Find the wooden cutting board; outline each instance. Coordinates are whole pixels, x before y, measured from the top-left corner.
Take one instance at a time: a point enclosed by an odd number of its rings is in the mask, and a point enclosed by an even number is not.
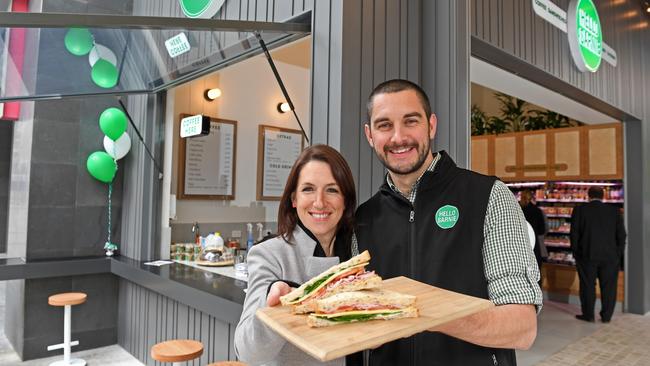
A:
[[[382,288],[417,296],[416,305],[419,311],[419,318],[407,318],[387,321],[377,320],[344,324],[321,328],[310,328],[306,322],[306,315],[293,315],[289,306],[278,306],[259,309],[256,314],[259,319],[290,342],[315,358],[324,362],[363,350],[376,347],[388,342],[413,335],[453,320],[467,316],[494,306],[491,301],[457,293],[428,285],[405,277],[397,277],[383,281]]]

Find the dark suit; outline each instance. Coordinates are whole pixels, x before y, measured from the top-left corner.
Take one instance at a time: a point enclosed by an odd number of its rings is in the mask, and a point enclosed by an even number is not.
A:
[[[594,319],[595,288],[596,277],[600,284],[602,309],[600,314],[602,320],[609,321],[613,314],[616,298],[619,263],[624,250],[626,234],[622,217],[617,207],[606,204],[598,199],[574,208],[571,220],[571,245],[576,261],[577,269],[580,281],[580,296],[583,317]]]

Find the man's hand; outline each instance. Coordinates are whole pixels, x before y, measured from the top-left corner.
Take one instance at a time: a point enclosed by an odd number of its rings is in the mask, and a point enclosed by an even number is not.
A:
[[[287,283],[283,282],[275,282],[271,287],[267,296],[267,306],[274,306],[280,303],[280,297],[287,294],[291,291],[291,287]]]

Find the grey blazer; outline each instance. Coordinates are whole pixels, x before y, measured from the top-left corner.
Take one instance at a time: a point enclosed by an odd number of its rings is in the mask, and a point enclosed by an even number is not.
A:
[[[278,237],[268,240],[253,247],[247,257],[249,277],[248,288],[240,320],[236,328],[234,338],[234,346],[237,357],[244,362],[254,365],[345,365],[345,359],[341,358],[325,363],[321,362],[310,356],[288,342],[257,319],[255,315],[256,310],[266,306],[267,288],[273,281],[282,279],[299,283],[303,283],[332,266],[340,263],[338,257],[314,257],[313,254],[317,243],[306,234],[298,225],[293,234],[292,244],[285,242],[282,238]]]

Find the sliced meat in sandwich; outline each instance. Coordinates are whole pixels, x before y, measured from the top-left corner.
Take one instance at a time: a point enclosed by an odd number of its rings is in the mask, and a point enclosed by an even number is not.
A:
[[[387,320],[411,317],[418,317],[418,311],[415,305],[416,297],[411,295],[407,295],[392,291],[386,290],[364,290],[358,291],[340,293],[317,301],[315,313],[310,314],[307,319],[307,322],[310,327],[322,327],[347,323],[379,319],[383,320]]]
[[[349,260],[332,267],[326,271],[313,278],[296,289],[280,298],[282,305],[293,305],[292,311],[297,314],[313,312],[314,310],[315,301],[341,292],[375,288],[380,287],[382,279],[372,271],[365,271],[365,266],[369,263],[370,255],[367,250],[362,253],[353,257]]]

